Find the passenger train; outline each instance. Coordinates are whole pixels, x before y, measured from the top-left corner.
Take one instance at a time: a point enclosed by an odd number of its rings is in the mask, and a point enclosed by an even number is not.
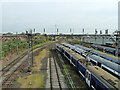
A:
[[[94,90],[98,90],[102,89],[107,90],[119,89],[119,86],[118,88],[120,81],[117,79],[119,78],[117,78],[105,71],[99,67],[97,66],[93,66],[93,64],[92,63],[88,61],[83,57],[79,54],[66,47],[62,46],[64,45],[56,44],[56,49],[64,55],[68,60],[75,68],[82,76],[85,80],[89,87],[93,88]]]
[[[72,50],[78,53],[84,57],[86,57],[88,52],[87,51],[80,48],[74,46],[66,43],[62,43],[63,46],[67,47]]]
[[[99,51],[106,53],[111,54],[115,56],[117,55],[115,55],[116,51],[114,48],[107,47],[95,45],[91,45],[91,49],[92,48]],[[120,49],[118,52],[118,57],[120,57]]]
[[[90,54],[87,56],[88,52],[85,52],[85,49],[86,51],[90,51],[90,49],[89,48],[83,47],[83,46],[75,45],[75,46],[68,44],[63,43],[62,45],[66,46],[66,47],[69,47],[69,49],[70,49],[74,51],[87,58],[88,60],[91,61],[93,64],[99,66],[100,68],[102,68],[111,74],[120,79],[120,70],[119,70],[120,69],[120,65],[115,63],[108,60],[100,57],[100,56],[92,55],[92,54]],[[77,47],[75,48],[75,46],[79,46],[79,47],[82,47],[82,49],[84,49],[84,50],[81,50],[81,48],[80,49],[76,49]],[[74,49],[76,49],[76,50],[73,50],[73,47],[74,47]],[[80,51],[81,53],[79,53]],[[71,48],[72,48],[72,49]]]
[[[103,58],[116,63],[120,65],[120,60],[112,58],[108,56],[98,53],[94,51],[89,51],[95,55],[99,56]]]
[[[120,72],[119,68],[120,70],[120,65],[117,64],[113,62],[107,60],[95,55],[89,55],[88,57],[88,61],[90,61],[94,63],[94,65],[96,65],[100,67],[108,72],[116,77],[120,79]]]
[[[92,49],[79,45],[75,44],[77,45],[74,45],[74,46],[82,49],[90,52],[91,50]]]
[[[86,47],[79,45],[74,45],[77,47],[81,48],[81,47],[85,50],[87,50],[85,51],[91,50],[90,52],[103,58],[109,60],[118,64],[120,64],[120,60],[112,58],[102,54],[98,53]]]
[[[118,64],[120,64],[120,60],[112,58],[113,57],[109,57],[107,56],[94,51],[86,47],[79,45],[74,45],[75,47],[79,47],[81,49],[85,49],[83,50],[89,51],[94,54],[99,56],[105,59],[109,60]]]

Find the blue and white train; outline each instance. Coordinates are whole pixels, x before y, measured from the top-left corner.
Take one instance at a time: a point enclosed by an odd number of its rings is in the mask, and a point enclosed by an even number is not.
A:
[[[89,62],[83,57],[79,54],[78,54],[70,49],[67,48],[61,45],[57,44],[56,45],[56,49],[64,55],[68,60],[75,68],[78,72],[82,75],[89,87],[93,88],[94,90],[105,89],[103,90],[108,90],[119,89],[119,85],[120,81],[119,82],[118,78],[115,77],[110,74],[99,67],[97,66],[91,66],[93,65]]]
[[[73,46],[73,45],[67,44],[63,45],[70,48],[70,49],[77,52],[77,53],[81,51],[81,55],[86,57],[86,55],[88,59],[88,60],[94,64],[95,65],[100,66],[98,67],[102,68],[111,74],[120,79],[120,65],[110,61],[106,59],[102,58],[99,56],[89,54],[88,57],[87,54],[87,52],[86,53],[85,50],[86,51],[90,52],[91,49],[78,45]],[[84,50],[85,53],[83,53],[83,51],[80,49],[84,49]],[[72,48],[73,48],[74,46],[74,49],[76,50],[71,49]],[[79,50],[78,48],[79,46]],[[84,55],[82,54],[86,54]],[[76,49],[75,47],[76,46]]]
[[[108,72],[116,77],[120,79],[120,65],[117,64],[113,62],[107,60],[95,55],[89,55],[88,57],[88,61],[89,61],[93,63],[95,64],[93,65],[96,65],[100,67]]]
[[[84,57],[86,57],[88,53],[88,51],[82,49],[74,46],[66,43],[62,43],[63,46],[67,47],[72,50],[80,54]]]
[[[113,57],[109,57],[105,55],[101,54],[91,50],[92,49],[79,45],[75,44],[77,45],[74,45],[74,46],[84,50],[89,51],[94,54],[99,56],[105,59],[109,60],[118,64],[120,64],[120,60],[112,58]],[[95,45],[90,46],[95,49],[96,47]],[[99,50],[100,52],[100,48],[97,48]],[[103,49],[102,50],[103,52]],[[105,50],[105,49],[104,48],[104,50]],[[107,50],[107,49],[106,48],[106,50]]]
[[[94,51],[89,51],[95,55],[99,56],[103,58],[116,63],[120,65],[120,60],[112,58],[108,56],[98,53]]]

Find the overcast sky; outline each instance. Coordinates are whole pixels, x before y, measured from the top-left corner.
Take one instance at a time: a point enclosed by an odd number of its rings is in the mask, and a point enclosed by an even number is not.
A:
[[[109,29],[109,33],[111,33],[115,30],[118,29],[118,0],[74,0],[63,0],[59,1],[51,0],[40,0],[40,2],[32,0],[31,1],[33,2],[3,2],[2,5],[2,31],[3,33],[7,32],[11,32],[15,33],[16,32],[21,33],[19,32],[24,32],[27,30],[34,28],[36,28],[36,32],[44,33],[43,32],[43,28],[46,28],[46,33],[55,33],[55,25],[56,23],[56,27],[59,29],[59,33],[70,33],[70,30],[68,29],[72,28],[72,32],[75,33],[82,33],[82,28],[85,28],[85,33],[94,33],[94,29],[96,28],[99,30],[97,31],[103,30],[103,34],[105,29]]]

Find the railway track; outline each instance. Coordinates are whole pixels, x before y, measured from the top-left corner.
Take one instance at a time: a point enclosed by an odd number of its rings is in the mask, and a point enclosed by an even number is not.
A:
[[[25,52],[11,62],[7,65],[5,66],[7,67],[2,68],[0,71],[1,73],[2,71],[1,77],[0,75],[1,79],[0,77],[0,82],[2,82],[2,88],[10,88],[14,81],[15,81],[15,77],[16,78],[18,73],[22,71],[22,70],[27,64],[27,59],[26,61],[28,54],[27,56],[27,51],[25,51]],[[41,50],[47,47],[47,45],[48,47],[50,43],[51,44],[50,42],[48,45],[44,44],[46,45],[41,45],[37,47],[36,46],[33,50],[37,49],[38,47]],[[40,47],[42,47],[41,49]]]
[[[62,69],[64,69],[64,71],[65,75],[69,82],[71,88],[75,90],[76,88],[76,87],[71,77],[71,76],[68,71],[66,67],[64,67],[65,64],[62,57],[60,53],[56,50],[56,53],[55,53],[57,57],[59,63]]]
[[[60,77],[58,72],[58,68],[56,63],[54,51],[52,50],[50,50],[51,52],[49,59],[49,65],[50,69],[49,67],[50,71],[50,86],[51,90],[56,89],[56,88],[62,90],[62,87]]]
[[[17,68],[13,68],[15,69],[7,76],[2,78],[4,79],[2,83],[3,87],[2,85],[2,88],[11,88],[11,87],[14,83],[15,79],[19,73],[20,72],[23,70],[21,69],[27,65],[27,61],[23,61]]]
[[[1,76],[5,75],[12,67],[16,64],[24,57],[25,57],[26,54],[27,56],[27,52],[25,52],[22,54],[14,60],[8,64],[4,67],[3,67],[1,71],[0,69],[0,73],[2,70],[2,75]]]

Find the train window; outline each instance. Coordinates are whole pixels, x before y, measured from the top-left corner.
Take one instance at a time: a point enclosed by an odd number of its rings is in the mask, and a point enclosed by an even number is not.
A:
[[[93,65],[97,65],[95,64],[97,63],[91,60],[89,61],[92,62]]]
[[[73,58],[72,57],[72,61],[75,65],[76,60]]]
[[[82,63],[82,61],[79,62]]]
[[[72,63],[73,62],[73,58],[71,58]]]
[[[82,73],[85,77],[85,70],[83,68]]]
[[[98,66],[101,67],[101,63],[98,62]]]
[[[107,69],[103,67],[101,68],[104,69],[106,71],[119,79],[120,79],[120,77],[114,73]]]
[[[88,77],[88,72],[86,72],[86,76],[88,79],[89,75]]]
[[[98,50],[103,51],[103,48],[102,47],[98,47]]]
[[[66,52],[66,56],[70,59],[70,55]]]
[[[70,60],[70,55],[68,53],[68,57]]]
[[[94,78],[93,76],[92,79],[92,84],[95,88],[96,82]]]
[[[89,81],[90,79],[90,75],[87,71],[86,74],[87,77]]]
[[[77,51],[74,52],[79,53]]]
[[[81,73],[85,76],[85,73],[83,69],[81,69]]]

